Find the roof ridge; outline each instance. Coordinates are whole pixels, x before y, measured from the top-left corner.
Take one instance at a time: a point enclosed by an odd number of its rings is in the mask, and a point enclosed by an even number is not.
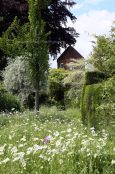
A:
[[[66,53],[70,48],[74,50],[82,59],[83,57],[74,47],[70,45],[71,46],[69,46],[64,50],[66,51],[62,51],[64,52],[58,57],[57,62],[62,56],[63,58],[64,53],[65,55]]]

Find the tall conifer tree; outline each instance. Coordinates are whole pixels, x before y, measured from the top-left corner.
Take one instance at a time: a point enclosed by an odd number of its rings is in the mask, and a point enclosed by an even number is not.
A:
[[[47,5],[48,1],[46,0],[29,0],[29,13],[30,31],[29,35],[30,33],[29,41],[27,45],[27,50],[30,54],[29,53],[28,59],[30,70],[30,75],[35,91],[35,110],[38,111],[39,109],[39,92],[43,82],[46,78],[48,69],[48,52],[47,39],[47,35],[44,31],[45,23],[41,18],[41,12],[42,8]]]

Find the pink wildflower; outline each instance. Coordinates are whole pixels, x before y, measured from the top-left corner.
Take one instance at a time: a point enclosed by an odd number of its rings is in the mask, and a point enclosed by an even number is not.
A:
[[[50,143],[51,137],[50,135],[49,135],[45,137],[43,141],[44,144],[47,144],[49,141]]]

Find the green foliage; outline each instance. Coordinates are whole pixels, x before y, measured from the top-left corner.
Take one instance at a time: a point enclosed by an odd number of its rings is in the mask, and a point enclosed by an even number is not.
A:
[[[46,7],[46,6],[48,3],[48,1],[44,0],[37,1],[33,0],[29,0],[28,2],[29,8],[29,15],[28,17],[30,25],[29,35],[29,39],[27,45],[27,52],[29,53],[27,57],[29,59],[27,59],[29,67],[29,72],[30,78],[34,88],[35,92],[35,109],[36,111],[39,110],[39,96],[40,90],[42,87],[43,82],[47,83],[48,64],[48,58],[49,60],[48,53],[48,49],[47,38],[48,34],[45,33],[45,23],[41,18],[41,10]]]
[[[85,85],[83,90],[82,92],[81,107],[82,119],[83,123],[89,126],[90,127],[95,126],[93,127],[98,128],[106,126],[112,123],[113,122],[115,113],[114,112],[115,101],[114,100],[115,96],[114,83],[114,78],[111,78],[101,83],[89,85]]]
[[[74,68],[74,70],[70,72],[68,76],[64,78],[63,82],[65,89],[64,97],[65,103],[66,105],[70,107],[70,106],[75,107],[79,106],[80,101],[80,97],[81,93],[84,83],[85,70],[84,65],[84,60],[80,60],[75,62],[73,62],[68,65],[68,66],[70,69]]]
[[[5,90],[3,86],[3,85],[0,84],[0,112],[3,111],[12,111],[12,109],[15,110],[20,110],[20,106],[19,102],[16,97],[6,91]]]
[[[52,102],[56,103],[56,101],[58,102],[57,105],[60,101],[61,103],[61,104],[66,106],[67,107],[77,107],[79,104],[80,96],[84,82],[84,72],[85,72],[83,64],[85,62],[78,61],[80,62],[74,62],[70,64],[68,64],[69,67],[73,67],[74,65],[75,70],[73,71],[69,71],[62,69],[54,69],[50,70],[49,75],[49,93]]]
[[[13,57],[19,56],[24,54],[26,50],[26,44],[28,35],[27,32],[28,34],[29,25],[28,23],[22,26],[19,24],[19,20],[16,16],[14,19],[14,20],[11,25],[2,35],[2,37],[0,37],[0,48],[4,53],[10,57],[15,58]]]
[[[95,84],[93,85],[89,85],[85,86],[83,92],[85,94],[82,94],[81,109],[82,116],[82,120],[84,124],[89,126],[90,127],[97,126],[97,122],[96,124],[97,118],[96,120],[95,115],[96,105],[98,105],[100,100],[99,101],[99,97],[100,91],[99,93],[100,87],[100,85],[99,84]]]
[[[48,34],[46,34],[44,30],[45,24],[45,23],[41,18],[41,9],[45,7],[47,5],[48,1],[44,0],[45,1],[41,1],[29,0],[29,15],[30,29],[30,33],[28,42],[27,47],[27,51],[30,53],[27,58],[28,58],[29,65],[30,69],[30,77],[33,84],[34,88],[39,90],[41,82],[42,81],[47,78],[48,64],[48,49],[47,38]]]
[[[62,69],[50,69],[49,74],[49,80],[55,83],[61,83],[64,78],[69,74],[69,71]]]
[[[57,104],[61,105],[60,104],[64,105],[64,89],[63,80],[69,73],[69,72],[63,69],[50,69],[49,74],[49,91],[50,101],[52,104],[56,104],[59,105]]]
[[[106,75],[113,76],[111,75],[115,74],[115,46],[114,36],[115,30],[114,31],[112,27],[111,32],[112,33],[108,36],[96,36],[97,40],[92,53],[91,56],[91,62],[94,66],[95,67],[100,71],[104,72]]]
[[[79,103],[80,97],[84,82],[84,72],[78,71],[73,71],[65,78],[64,78],[63,82],[65,89],[65,104],[70,107],[71,106],[75,107],[79,105]]]
[[[102,72],[97,71],[93,71],[91,72],[86,72],[85,75],[85,84],[88,85],[89,85],[101,82],[106,78],[106,75]]]
[[[115,76],[114,76],[110,78],[102,84],[102,93],[100,94],[101,96],[101,104],[96,107],[96,116],[101,115],[101,117],[99,121],[101,125],[102,124],[103,125],[104,124],[108,126],[110,124],[112,128],[112,124],[114,124],[115,114],[115,87],[114,89],[115,83]]]

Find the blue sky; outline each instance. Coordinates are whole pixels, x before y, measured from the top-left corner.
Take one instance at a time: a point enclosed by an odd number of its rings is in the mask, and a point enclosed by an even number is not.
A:
[[[73,10],[74,14],[78,15],[77,16],[84,13],[94,9],[97,10],[107,10],[113,12],[115,12],[115,0],[76,0],[74,1],[78,4],[79,8],[77,10]]]
[[[77,4],[72,8],[71,9],[72,13],[77,17],[77,21],[73,24],[69,19],[68,22],[68,26],[73,26],[75,29],[80,35],[76,40],[77,41],[74,47],[77,51],[78,51],[83,55],[85,59],[88,59],[93,47],[92,46],[92,41],[94,41],[95,40],[94,35],[103,35],[108,34],[111,28],[112,22],[115,21],[115,0],[75,0],[75,1]],[[54,61],[51,66],[54,67],[58,66],[57,65],[56,61]],[[64,51],[62,48],[62,52]]]

